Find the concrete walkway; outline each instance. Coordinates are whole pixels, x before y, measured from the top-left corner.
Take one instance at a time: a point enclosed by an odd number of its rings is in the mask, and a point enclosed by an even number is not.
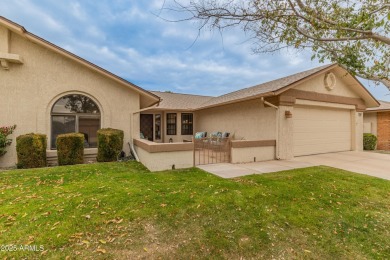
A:
[[[390,155],[370,152],[357,152],[352,151],[348,152],[331,153],[316,155],[297,157],[292,160],[279,160],[240,164],[227,164],[229,163],[203,165],[197,166],[199,168],[223,178],[231,178],[253,174],[258,174],[274,172],[321,165],[329,166],[349,171],[373,176],[390,180]]]

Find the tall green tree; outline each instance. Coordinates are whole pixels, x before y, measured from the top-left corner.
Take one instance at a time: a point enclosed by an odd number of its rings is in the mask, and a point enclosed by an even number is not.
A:
[[[308,49],[313,51],[312,59],[316,58],[321,62],[329,61],[337,63],[355,75],[379,83],[383,83],[390,91],[390,0],[367,0],[361,1],[349,0],[203,0],[181,1],[176,0],[174,10],[188,12],[191,16],[187,19],[201,22],[199,29],[206,28],[222,30],[228,27],[239,27],[249,34],[255,45],[254,52],[273,52],[283,48]]]

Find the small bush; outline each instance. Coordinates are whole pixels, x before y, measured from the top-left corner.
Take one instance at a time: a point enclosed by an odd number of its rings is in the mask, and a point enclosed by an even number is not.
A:
[[[98,152],[97,161],[100,162],[107,162],[116,161],[123,148],[123,142],[124,134],[122,130],[107,128],[106,129],[102,129],[98,130]]]
[[[375,135],[368,133],[364,133],[363,136],[363,146],[364,150],[375,150],[376,148],[377,141],[377,137]]]
[[[45,167],[47,166],[46,155],[47,139],[46,135],[42,134],[37,134],[32,133],[24,135],[16,137],[17,163],[17,168],[34,168]]]
[[[58,135],[56,140],[56,144],[58,159],[58,165],[67,165],[82,164],[84,161],[84,135],[80,133],[71,133],[65,134]]]
[[[12,139],[9,139],[8,136],[12,134],[16,127],[16,125],[12,125],[14,126],[4,127],[0,127],[0,157],[6,154],[6,148],[11,145],[12,141]]]

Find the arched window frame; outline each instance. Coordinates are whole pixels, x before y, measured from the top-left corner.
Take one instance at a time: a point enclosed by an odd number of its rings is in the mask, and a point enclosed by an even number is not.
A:
[[[95,100],[89,96],[84,94],[74,93],[75,94],[69,93],[71,94],[66,94],[58,98],[53,104],[50,111],[50,123],[51,127],[50,140],[51,140],[50,145],[52,150],[56,150],[56,142],[54,136],[55,136],[53,122],[54,117],[65,117],[74,118],[74,131],[62,132],[65,133],[76,132],[80,132],[80,119],[91,119],[89,120],[97,119],[98,121],[97,129],[96,131],[102,127],[102,119],[101,108]],[[60,101],[69,96],[80,96],[88,98],[96,107],[98,111],[97,113],[69,112],[59,112],[53,111],[55,107]],[[91,146],[87,141],[85,148],[96,148],[97,146],[97,140],[96,144]]]

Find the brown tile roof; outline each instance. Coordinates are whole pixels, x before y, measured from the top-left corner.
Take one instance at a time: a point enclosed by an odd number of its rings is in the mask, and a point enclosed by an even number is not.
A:
[[[206,96],[186,94],[168,92],[150,91],[157,96],[159,96],[162,100],[158,106],[154,107],[156,109],[170,110],[168,109],[176,110],[194,110],[214,97],[210,96]]]
[[[214,98],[203,104],[202,104],[201,108],[204,108],[212,106],[219,105],[226,103],[231,103],[232,101],[245,100],[249,98],[252,98],[264,96],[269,93],[275,92],[296,82],[314,74],[318,72],[334,65],[335,64],[330,64],[323,66],[319,67],[309,70],[278,79],[264,83],[251,87],[242,89],[220,96]]]
[[[335,64],[330,64],[309,70],[278,79],[247,88],[242,89],[216,97],[173,93],[167,92],[150,91],[154,94],[162,98],[160,105],[153,108],[179,110],[196,110],[240,101],[241,100],[245,100],[268,95],[266,94],[274,95],[274,92],[278,91],[316,73],[333,66]]]
[[[379,111],[390,111],[390,102],[384,101],[382,101],[378,100],[380,104],[380,106],[378,107],[373,108],[369,108],[368,107],[367,112],[377,111],[381,112]]]

